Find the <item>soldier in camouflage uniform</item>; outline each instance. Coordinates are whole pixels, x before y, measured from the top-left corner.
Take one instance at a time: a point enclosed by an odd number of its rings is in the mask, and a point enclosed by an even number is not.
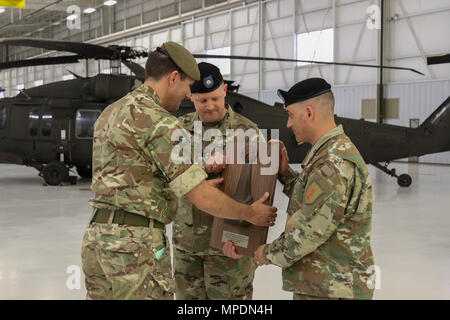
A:
[[[302,164],[303,169],[300,174],[289,168],[286,148],[282,145],[279,181],[284,185],[284,193],[289,196],[288,215],[284,233],[270,244],[261,246],[255,253],[255,258],[259,264],[273,264],[282,267],[283,289],[294,293],[294,299],[371,299],[373,295],[374,275],[374,262],[370,244],[372,209],[372,188],[366,164],[355,146],[345,134],[341,125],[337,126],[334,121],[334,99],[328,83],[320,78],[311,78],[298,83],[287,92],[279,90],[280,97],[284,100],[289,116],[287,127],[292,129],[298,142],[308,142],[313,145]]]
[[[203,300],[212,299],[252,299],[254,274],[256,266],[252,258],[245,256],[239,259],[234,259],[224,256],[223,251],[210,247],[211,230],[213,222],[212,216],[198,209],[185,199],[181,199],[176,218],[173,227],[174,261],[176,292],[176,299],[199,299]],[[180,121],[185,128],[192,133],[194,132],[194,122],[202,123],[202,130],[215,128],[221,131],[225,141],[226,129],[255,129],[255,135],[259,133],[257,126],[246,118],[234,112],[230,106],[225,101],[227,87],[218,68],[211,64],[203,62],[199,64],[201,80],[196,82],[191,86],[192,100],[197,111],[180,117]],[[208,169],[209,178],[215,177],[220,168],[211,173]],[[212,142],[203,141],[203,150]]]
[[[173,42],[167,42],[149,55],[146,65],[146,80],[143,85],[106,108],[101,114],[94,127],[93,156],[93,174],[92,189],[96,192],[90,203],[94,210],[84,236],[82,247],[82,262],[88,299],[173,299],[174,289],[171,267],[169,242],[165,233],[165,225],[173,220],[177,207],[177,199],[185,196],[197,206],[212,214],[233,219],[244,219],[258,225],[273,225],[276,209],[256,202],[250,207],[236,202],[205,181],[207,175],[199,164],[177,163],[172,158],[171,153],[175,143],[170,140],[174,130],[183,130],[176,119],[167,110],[176,110],[184,98],[190,96],[190,85],[201,77],[193,55],[183,47]]]

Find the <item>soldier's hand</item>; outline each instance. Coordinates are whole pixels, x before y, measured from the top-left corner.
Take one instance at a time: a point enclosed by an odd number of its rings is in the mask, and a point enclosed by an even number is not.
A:
[[[219,188],[220,184],[224,181],[224,178],[223,177],[219,177],[219,178],[207,180],[206,181],[209,185],[215,188]]]
[[[226,156],[222,154],[215,154],[209,158],[205,163],[205,170],[208,174],[213,173],[218,173],[222,172],[225,167],[226,163]]]
[[[251,223],[258,226],[273,226],[275,223],[277,208],[272,206],[262,204],[269,198],[269,192],[266,192],[260,199],[251,204],[251,208],[253,209],[254,214],[247,220]]]
[[[234,259],[238,259],[242,257],[242,255],[236,253],[236,250],[234,245],[232,241],[228,240],[224,245],[223,247],[223,251],[225,255],[229,257]]]
[[[284,144],[281,140],[275,140],[273,139],[268,142],[269,144],[274,143],[278,143],[280,144],[279,151],[280,149],[279,168],[278,173],[281,174],[285,173],[288,170],[289,166],[289,159],[288,155],[287,150]]]
[[[259,265],[257,266],[266,265],[269,263],[265,260],[263,253],[264,249],[266,245],[267,244],[263,244],[255,251],[254,256],[254,261]]]

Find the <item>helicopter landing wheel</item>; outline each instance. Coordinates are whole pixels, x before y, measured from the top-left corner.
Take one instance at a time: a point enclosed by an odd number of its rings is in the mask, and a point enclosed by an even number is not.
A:
[[[397,179],[399,186],[404,187],[409,187],[411,185],[412,181],[412,179],[410,175],[406,174],[401,174]]]
[[[89,166],[77,166],[76,168],[78,175],[82,178],[88,179],[92,178],[92,168]]]
[[[45,182],[49,185],[56,186],[69,179],[69,170],[64,163],[56,161],[53,161],[46,165],[43,170],[43,175]]]

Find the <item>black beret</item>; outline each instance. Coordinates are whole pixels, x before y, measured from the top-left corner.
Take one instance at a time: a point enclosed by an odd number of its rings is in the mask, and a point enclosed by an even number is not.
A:
[[[282,90],[278,90],[278,95],[281,99],[286,107],[294,103],[299,102],[315,97],[331,91],[331,85],[321,78],[310,78],[305,80],[304,80],[297,83],[286,92]]]
[[[212,64],[206,62],[202,62],[197,65],[200,71],[200,81],[195,81],[193,85],[191,85],[191,93],[206,93],[211,92],[218,88],[223,82],[223,78],[219,68]]]

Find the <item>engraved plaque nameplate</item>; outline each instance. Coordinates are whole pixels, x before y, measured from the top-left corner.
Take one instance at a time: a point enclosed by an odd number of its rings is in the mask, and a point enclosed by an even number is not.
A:
[[[248,248],[249,237],[244,235],[231,232],[227,231],[224,231],[222,235],[222,242],[227,242],[225,241],[231,240],[234,244],[235,245],[244,248]]]

